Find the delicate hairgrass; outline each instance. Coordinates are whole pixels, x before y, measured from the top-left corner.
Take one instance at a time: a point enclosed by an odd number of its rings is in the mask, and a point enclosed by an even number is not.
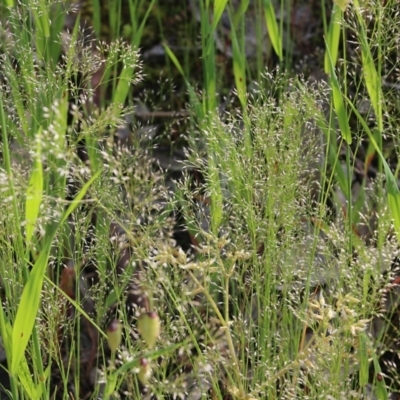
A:
[[[3,262],[11,271],[1,271],[6,297],[0,315],[0,327],[11,375],[12,398],[50,398],[49,379],[55,365],[61,375],[61,391],[67,394],[71,382],[75,387],[75,397],[81,397],[81,317],[103,337],[104,316],[112,309],[127,328],[132,322],[121,305],[134,264],[145,260],[146,272],[140,281],[151,288],[160,319],[165,322],[156,352],[147,352],[128,335],[114,366],[108,367],[103,341],[97,342],[99,378],[95,380],[92,396],[108,396],[122,388],[129,396],[140,397],[138,379],[159,397],[182,395],[166,388],[182,382],[186,391],[197,385],[205,393],[212,388],[215,398],[319,398],[368,395],[364,386],[371,382],[375,396],[388,398],[387,388],[380,378],[380,350],[384,333],[373,342],[363,331],[367,320],[377,312],[374,305],[380,298],[382,257],[390,263],[392,254],[379,242],[377,248],[367,246],[351,229],[364,217],[362,207],[370,195],[364,178],[359,194],[353,198],[351,182],[355,166],[351,156],[358,157],[362,131],[373,138],[365,158],[378,153],[386,176],[389,207],[399,241],[400,219],[399,192],[383,147],[383,117],[394,132],[394,117],[385,117],[386,96],[379,84],[386,46],[380,47],[374,60],[373,47],[383,38],[381,25],[367,26],[365,15],[354,5],[347,14],[342,13],[345,2],[335,4],[326,44],[325,71],[330,73],[330,99],[324,89],[286,78],[278,71],[261,82],[248,84],[254,66],[247,55],[246,30],[251,1],[242,1],[237,8],[226,1],[200,2],[200,16],[204,82],[197,82],[186,67],[191,54],[185,50],[183,65],[180,49],[165,45],[166,55],[185,80],[193,113],[190,117],[191,128],[199,126],[191,135],[188,171],[205,179],[200,185],[188,172],[186,182],[173,182],[179,188],[166,196],[172,201],[145,227],[136,222],[146,213],[140,204],[152,201],[153,180],[136,176],[143,163],[125,169],[135,156],[112,145],[112,133],[130,110],[123,107],[130,95],[129,83],[135,82],[136,49],[140,46],[146,22],[154,2],[130,1],[131,28],[122,25],[127,21],[118,15],[124,2],[110,2],[110,37],[118,40],[121,29],[131,42],[129,57],[104,57],[114,49],[129,49],[118,42],[111,47],[99,45],[97,63],[106,66],[100,84],[104,88],[112,81],[111,99],[101,94],[100,109],[93,112],[84,104],[96,88],[90,87],[93,70],[82,66],[86,51],[80,42],[77,19],[67,51],[63,75],[54,72],[64,11],[58,3],[47,9],[50,26],[49,38],[41,20],[21,6],[29,24],[20,29],[16,12],[11,15],[15,37],[14,54],[26,53],[17,72],[8,56],[2,63],[8,77],[0,102],[3,162],[8,180],[1,183],[5,207],[15,215],[4,217],[5,232],[0,238],[6,249]],[[357,114],[357,102],[348,94],[347,67],[354,61],[342,56],[343,75],[337,71],[340,23],[354,14],[360,27],[361,65],[368,64],[363,77],[379,129],[371,130],[369,116]],[[74,300],[44,273],[49,260],[62,270],[64,258],[78,266],[83,259],[94,259],[98,281],[82,297],[92,298],[96,306],[96,318],[86,311],[79,293]],[[214,39],[225,11],[230,21],[235,96],[223,103],[227,90],[218,79],[231,65],[219,66]],[[49,332],[40,332],[44,339],[70,323],[77,328],[65,356],[39,347],[35,329],[43,311],[58,318],[58,323],[49,318]],[[280,28],[272,1],[256,1],[267,24],[272,46],[282,62],[284,37],[291,40],[282,19],[292,17],[291,4],[281,1]],[[195,251],[182,252],[164,231],[158,241],[158,227],[166,225],[174,207],[182,215]],[[83,186],[89,174],[99,177],[92,183],[93,201],[83,202],[78,196],[65,212],[59,211],[64,203],[67,174]],[[30,145],[33,164],[27,175],[10,165],[9,138]],[[392,221],[378,192],[375,206],[379,219],[377,234],[384,238]],[[97,38],[103,36],[101,1],[93,1],[93,25]],[[115,274],[119,257],[128,246],[132,253],[132,263],[120,277]],[[59,297],[69,302],[77,316],[65,321],[57,308]],[[126,231],[110,255],[110,222]],[[78,140],[84,142],[89,166],[73,155]],[[84,93],[67,126],[69,98]],[[315,276],[321,262],[329,277],[322,290]],[[151,360],[154,376],[143,380],[142,359]],[[175,363],[172,376],[167,374],[175,352],[186,355],[185,364]],[[312,150],[303,142],[317,130],[320,148]],[[30,245],[34,270],[23,279],[19,271],[29,265],[27,249]],[[311,198],[309,182],[320,179],[321,186]],[[257,55],[257,77],[262,75],[264,67],[259,48]],[[327,216],[328,196],[340,213]],[[193,367],[193,386],[180,370]],[[29,335],[32,330],[32,346],[21,342],[20,333]],[[360,124],[349,128],[349,108]],[[338,120],[343,140],[337,140],[335,115]],[[21,323],[23,312],[31,315],[28,326]],[[18,306],[10,300],[22,291],[23,295]],[[95,240],[89,246],[85,244],[89,229]],[[26,305],[28,289],[33,293],[33,304]],[[143,21],[136,20],[145,4],[147,8]],[[79,204],[97,207],[85,214]],[[46,371],[43,362],[39,349],[49,358]],[[348,294],[359,299],[359,303],[342,299]],[[82,73],[84,82],[75,86],[75,77]],[[25,219],[20,198],[26,193]],[[287,66],[290,71],[290,47],[286,47]],[[6,247],[10,230],[14,249]],[[21,343],[23,349],[14,357],[14,347]],[[45,226],[47,231],[40,237],[34,233]],[[338,159],[344,145],[347,160]],[[118,77],[117,64],[126,66]],[[142,184],[129,184],[133,176]],[[20,221],[25,220],[25,238]],[[51,290],[40,290],[44,282]],[[42,172],[41,185],[37,159]],[[203,375],[199,364],[207,367]],[[97,222],[90,220],[95,211]]]

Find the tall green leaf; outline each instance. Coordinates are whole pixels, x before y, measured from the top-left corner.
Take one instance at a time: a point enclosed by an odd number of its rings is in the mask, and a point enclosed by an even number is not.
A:
[[[215,39],[214,38],[214,31],[215,31],[223,13],[227,3],[227,0],[215,0],[214,2],[213,19],[209,33],[207,41],[207,43],[205,51],[205,55],[208,55],[211,50],[213,44]]]
[[[12,337],[12,353],[11,368],[10,373],[17,376],[20,365],[22,359],[30,337],[32,333],[40,302],[40,297],[45,273],[48,262],[49,253],[55,235],[58,229],[66,222],[69,215],[73,212],[85,195],[88,189],[101,173],[100,169],[83,187],[64,213],[63,217],[56,227],[49,227],[45,245],[42,251],[36,261],[31,272],[28,280],[24,288],[18,308],[13,328]]]
[[[329,80],[332,91],[333,102],[336,116],[338,120],[341,133],[344,139],[348,144],[352,144],[352,140],[348,117],[342,93],[336,74],[335,70],[330,53],[329,47],[327,47],[327,50],[329,58],[329,62],[330,70],[329,69],[330,80]]]
[[[40,206],[42,201],[43,191],[43,171],[41,157],[41,134],[42,128],[40,128],[36,138],[36,152],[32,171],[27,190],[25,211],[26,221],[26,237],[27,247],[30,244],[36,223],[40,210]]]
[[[263,2],[264,8],[264,12],[266,24],[271,42],[276,54],[277,54],[280,61],[284,60],[283,59],[283,52],[282,39],[279,28],[274,8],[271,0],[264,0]]]
[[[362,69],[364,79],[371,102],[378,122],[378,126],[381,131],[383,129],[382,120],[382,100],[383,96],[381,84],[381,80],[377,71],[368,41],[365,23],[360,8],[358,0],[354,0],[355,7],[354,7],[356,14],[359,28],[358,30],[361,47]]]
[[[329,75],[331,67],[330,62],[330,58],[332,59],[332,63],[335,67],[337,61],[340,36],[340,23],[343,13],[340,9],[338,5],[334,4],[331,17],[328,34],[326,40],[326,45],[329,50],[325,50],[324,67],[325,73]]]

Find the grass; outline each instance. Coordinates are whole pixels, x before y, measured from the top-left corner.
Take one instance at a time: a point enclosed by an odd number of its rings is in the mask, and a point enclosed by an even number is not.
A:
[[[390,357],[397,355],[397,265],[400,234],[400,196],[398,187],[397,54],[396,1],[314,3],[321,9],[318,22],[326,41],[308,44],[312,56],[316,45],[324,49],[312,59],[313,69],[327,74],[322,80],[295,73],[309,68],[296,52],[296,7],[288,2],[260,1],[251,2],[203,1],[168,15],[159,1],[87,2],[78,19],[72,3],[27,0],[2,2],[0,123],[1,128],[0,215],[0,287],[1,291],[0,336],[5,353],[0,366],[8,379],[2,380],[1,397],[16,399],[172,398],[213,399],[373,398],[386,399],[400,388],[400,379]],[[177,135],[145,138],[139,134],[143,125],[160,125],[159,120],[139,120],[137,104],[185,104],[187,119],[171,124]],[[156,68],[145,61],[153,43],[163,47],[159,91],[147,88]],[[160,166],[154,156],[165,145],[186,155],[178,167]],[[94,26],[91,40],[83,26]],[[164,82],[172,90],[162,95]],[[255,39],[254,54],[248,53]]]

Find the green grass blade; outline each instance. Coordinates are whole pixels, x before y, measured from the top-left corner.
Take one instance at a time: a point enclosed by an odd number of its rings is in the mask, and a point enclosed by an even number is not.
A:
[[[173,63],[184,79],[189,92],[189,95],[190,101],[194,108],[196,115],[199,119],[203,118],[204,116],[203,108],[197,96],[193,87],[187,79],[184,72],[182,67],[179,61],[176,57],[175,55],[169,47],[164,43],[163,45],[166,52],[166,53]]]
[[[283,60],[282,39],[276,17],[274,8],[271,0],[265,0],[263,1],[266,24],[271,42],[275,52],[278,56],[279,60],[281,61]]]
[[[117,86],[115,91],[113,95],[113,102],[116,103],[124,104],[128,96],[131,85],[130,84],[133,76],[135,72],[135,66],[131,59],[126,61],[123,57],[123,68],[119,77]],[[132,34],[132,38],[131,45],[136,50],[139,46],[145,25],[151,11],[156,0],[152,0],[140,25],[138,30]]]
[[[96,37],[99,38],[101,37],[101,7],[100,0],[92,0],[93,14],[93,27]]]
[[[26,222],[26,237],[27,247],[30,244],[36,223],[40,210],[40,206],[42,201],[43,191],[43,171],[41,159],[41,129],[40,127],[36,141],[36,151],[34,163],[28,187],[27,191],[25,212]]]
[[[382,129],[382,104],[381,100],[383,97],[381,86],[381,80],[376,69],[368,40],[365,23],[361,13],[358,1],[354,1],[359,29],[359,36],[361,48],[362,68],[364,79],[373,108],[378,121],[378,126],[381,131]]]
[[[339,83],[336,75],[335,70],[330,53],[329,49],[327,46],[328,57],[329,55],[330,74],[330,83],[332,91],[333,102],[336,116],[337,116],[341,133],[344,139],[348,144],[352,143],[351,133],[346,109]]]
[[[84,197],[90,187],[94,182],[101,174],[103,170],[98,170],[89,180],[82,188],[75,198],[71,203],[65,212],[60,222],[60,226],[65,223],[70,215],[76,208]]]
[[[246,94],[247,90],[246,86],[246,67],[244,49],[241,51],[238,39],[234,27],[231,31],[232,35],[232,39],[233,61],[233,68],[235,83],[239,99],[244,110],[246,106]]]
[[[51,245],[50,240],[48,240],[46,248],[41,252],[34,266],[27,283],[24,288],[22,296],[19,304],[13,329],[12,342],[12,351],[11,374],[14,375],[18,375],[22,359],[33,329],[40,302],[40,295],[42,287],[43,279],[46,268]]]
[[[135,49],[139,47],[143,33],[146,23],[151,11],[152,10],[156,0],[152,0],[148,7],[139,27],[137,31],[132,33],[132,39],[131,44]]]
[[[215,0],[214,4],[214,8],[213,19],[209,33],[206,47],[205,51],[205,55],[209,55],[215,39],[213,34],[216,29],[219,22],[227,4],[227,0]]]
[[[326,74],[329,74],[331,69],[329,54],[332,60],[332,64],[335,66],[337,61],[340,36],[340,31],[341,27],[340,23],[343,13],[340,9],[338,5],[334,4],[328,33],[326,40],[326,45],[330,51],[326,50],[325,52],[324,65],[324,70]]]
[[[99,177],[101,170],[99,170],[82,188],[65,212],[61,220],[56,228],[50,227],[45,246],[35,263],[27,283],[24,288],[18,308],[14,324],[12,338],[12,351],[11,372],[12,376],[17,374],[26,348],[33,329],[40,302],[40,297],[45,273],[48,262],[49,254],[53,239],[59,227],[65,223],[69,215],[73,212],[85,195],[87,191],[94,181]]]

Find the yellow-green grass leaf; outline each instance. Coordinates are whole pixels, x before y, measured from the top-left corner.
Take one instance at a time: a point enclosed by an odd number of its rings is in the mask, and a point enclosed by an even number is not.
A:
[[[329,55],[330,74],[330,84],[332,91],[333,102],[336,116],[338,120],[341,133],[344,139],[348,144],[352,144],[352,140],[348,117],[341,89],[336,75],[335,70],[330,53],[329,49],[327,46],[328,57]]]
[[[55,115],[55,121],[54,125],[59,133],[57,142],[56,143],[59,151],[63,151],[65,147],[66,135],[61,133],[67,132],[67,126],[69,103],[68,93],[66,90],[62,95],[57,108]]]
[[[267,28],[270,39],[275,52],[281,62],[283,59],[282,40],[277,21],[274,8],[271,0],[264,0],[263,2],[264,8],[264,12],[266,23]]]
[[[330,24],[328,34],[326,40],[326,45],[330,51],[327,50],[325,51],[324,68],[326,74],[329,74],[331,69],[330,62],[329,53],[332,60],[332,64],[335,66],[337,61],[340,36],[340,30],[341,26],[340,23],[343,13],[340,9],[340,7],[334,4],[332,12]]]
[[[43,7],[39,7],[42,9],[38,12],[33,6],[32,11],[32,13],[34,17],[36,29],[46,38],[50,37],[50,26],[48,14],[48,11],[45,6]]]
[[[58,229],[66,222],[68,217],[80,203],[89,188],[101,173],[100,169],[82,188],[74,200],[70,204],[56,228],[51,230],[50,234],[46,238],[45,246],[37,259],[30,274],[29,278],[24,288],[18,308],[13,328],[12,339],[12,351],[11,372],[12,376],[17,374],[27,346],[30,337],[32,333],[37,313],[39,308],[41,292],[47,266],[49,254],[53,239]]]
[[[24,389],[30,399],[40,399],[42,392],[42,385],[36,385],[33,381],[31,372],[30,372],[28,364],[25,355],[21,361],[20,365],[17,372],[18,376],[18,380],[21,382]],[[40,378],[46,380],[47,377]]]
[[[50,248],[50,243],[47,243],[46,248],[42,251],[37,259],[27,282],[24,288],[18,308],[13,328],[12,343],[12,351],[11,374],[15,376],[19,371],[21,362],[24,356],[24,353],[31,335],[38,310],[40,301],[40,296],[44,274],[46,270]]]
[[[41,128],[40,128],[36,138],[36,151],[35,158],[29,183],[27,190],[25,210],[26,224],[26,237],[27,247],[30,244],[36,223],[39,215],[41,202],[42,202],[43,190],[43,171],[41,159]]]
[[[115,103],[124,104],[129,92],[130,88],[130,83],[132,79],[134,72],[134,67],[130,66],[125,66],[125,64],[118,78],[118,82],[113,98],[113,102]]]
[[[20,367],[18,371],[18,378],[22,385],[25,391],[29,398],[34,399],[41,397],[41,385],[36,386],[33,381],[31,373],[30,373],[27,361],[25,357],[23,357]],[[0,329],[1,337],[3,342],[3,346],[6,352],[7,360],[10,360],[12,348],[11,350],[12,327],[10,323],[5,318],[3,307],[0,310]]]
[[[334,0],[335,5],[343,12],[345,11],[347,7],[350,2],[350,0]]]

